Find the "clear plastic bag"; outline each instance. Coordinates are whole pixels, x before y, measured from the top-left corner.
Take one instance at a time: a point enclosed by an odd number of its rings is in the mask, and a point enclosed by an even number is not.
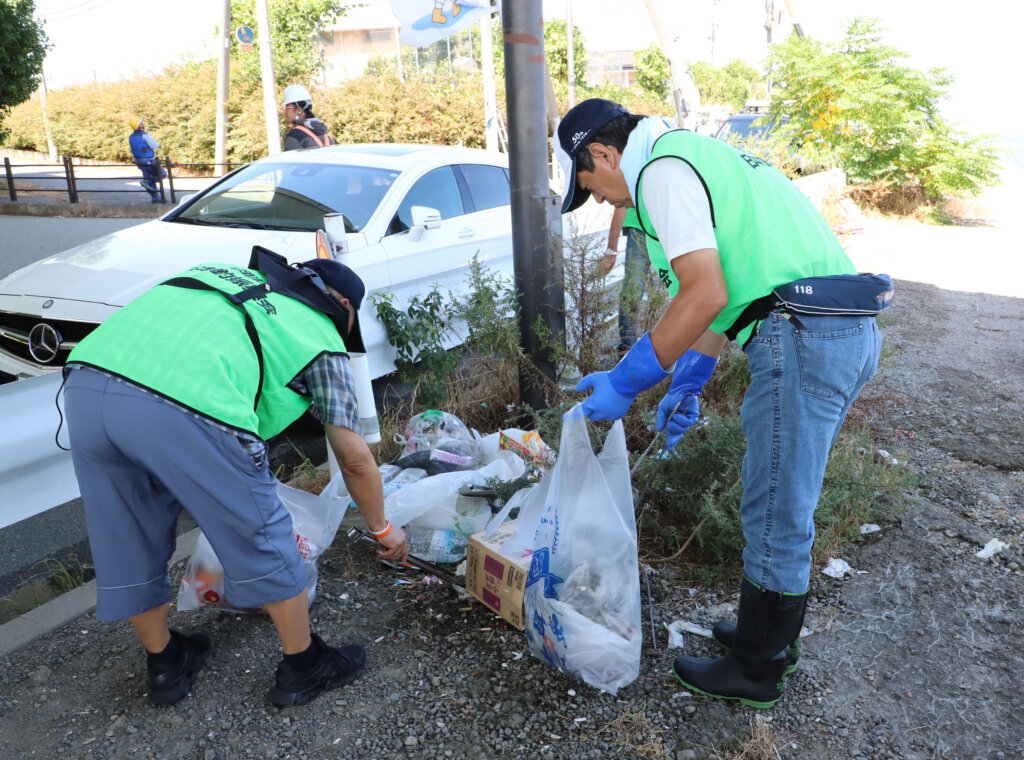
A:
[[[506,545],[520,554],[533,554],[524,600],[527,639],[532,653],[562,671],[612,694],[635,679],[639,672],[642,637],[638,553],[626,445],[622,422],[615,423],[599,456],[592,450],[582,409],[578,406],[564,416],[558,461],[539,483],[517,500],[520,510],[516,533]]]
[[[403,448],[395,464],[403,468],[416,467],[425,469],[429,475],[460,470],[472,469],[479,462],[481,454],[479,442],[458,417],[439,410],[428,410],[409,419],[403,438],[396,437],[396,442],[403,444]]]
[[[279,483],[277,489],[278,496],[291,516],[298,550],[306,567],[308,603],[313,604],[318,576],[316,560],[333,541],[347,506],[347,499],[339,498],[331,487],[326,488],[319,496]],[[201,532],[194,548],[179,587],[177,606],[180,611],[210,606],[226,611],[259,612],[257,609],[235,607],[225,596],[223,567],[207,538]]]

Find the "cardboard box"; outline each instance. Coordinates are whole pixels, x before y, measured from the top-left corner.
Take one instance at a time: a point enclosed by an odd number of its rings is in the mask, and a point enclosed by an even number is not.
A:
[[[469,539],[467,556],[466,587],[470,594],[519,630],[524,630],[523,598],[531,561],[531,557],[511,558],[502,554],[501,546],[515,531],[515,521],[510,521],[502,524],[490,538],[486,538],[484,530],[473,535]]]

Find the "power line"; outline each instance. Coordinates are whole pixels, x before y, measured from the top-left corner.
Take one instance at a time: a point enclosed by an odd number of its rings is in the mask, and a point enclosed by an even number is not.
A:
[[[93,11],[111,2],[113,0],[86,0],[86,2],[75,6],[70,6],[60,11],[56,11],[50,14],[41,15],[44,20],[61,21],[76,17],[85,13]],[[81,10],[73,10],[79,8]],[[88,7],[82,7],[83,5]]]

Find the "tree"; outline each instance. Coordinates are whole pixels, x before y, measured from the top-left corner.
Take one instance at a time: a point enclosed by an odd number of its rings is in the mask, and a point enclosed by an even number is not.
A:
[[[770,113],[776,125],[789,118],[778,131],[816,163],[844,168],[851,182],[884,182],[896,188],[919,187],[933,200],[947,194],[976,194],[997,181],[998,153],[993,136],[972,137],[948,124],[939,113],[938,105],[946,96],[953,77],[940,68],[922,72],[901,65],[907,54],[884,44],[876,19],[853,19],[842,41],[826,45],[812,39],[793,36],[772,48],[768,63],[775,87]]]
[[[545,56],[554,87],[563,90],[568,81],[568,53],[566,24],[563,19],[545,20],[544,29],[544,40]],[[585,40],[578,26],[574,26],[574,53],[575,85],[585,86],[589,56]],[[492,25],[493,44],[496,76],[501,80],[505,76],[503,34],[501,24],[495,21]]]
[[[307,82],[314,76],[322,64],[320,40],[320,34],[325,26],[344,13],[345,8],[342,0],[268,0],[269,21],[273,43],[275,74],[279,81],[288,82],[294,81]],[[255,0],[231,0],[232,26],[245,25],[257,30]],[[241,54],[236,46],[232,46],[232,57],[241,59],[243,77],[259,81],[260,63],[258,53]]]
[[[743,108],[747,100],[752,97],[757,89],[761,78],[755,68],[735,58],[723,67],[712,67],[708,62],[699,62],[692,65],[691,70],[695,85],[701,94],[702,102],[706,104],[729,104],[738,110]]]
[[[653,44],[648,47],[636,53],[634,57],[634,66],[637,85],[660,99],[666,99],[670,91],[670,68],[668,60],[658,45]]]
[[[29,99],[39,86],[46,52],[50,47],[44,31],[34,18],[35,7],[34,0],[0,0],[0,123],[12,107]]]

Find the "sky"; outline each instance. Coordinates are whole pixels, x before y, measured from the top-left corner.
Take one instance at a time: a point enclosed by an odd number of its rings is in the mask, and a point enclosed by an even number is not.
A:
[[[926,5],[903,0],[790,0],[806,34],[825,41],[840,39],[845,21],[856,15],[880,18],[889,44],[911,55],[905,64],[920,69],[945,66],[956,78],[942,113],[971,132],[1024,133],[1024,97],[1018,97],[1015,83],[1024,64],[1024,47],[1018,39],[1024,26],[1024,4],[1002,0],[934,0]],[[221,4],[215,0],[36,0],[37,12],[54,47],[46,61],[47,84],[53,89],[80,82],[113,80],[160,69],[169,62],[215,56],[214,36]],[[662,9],[666,30],[678,42],[688,62],[713,59],[718,66],[735,57],[756,65],[765,55],[765,0],[654,0]],[[572,0],[574,18],[592,50],[642,49],[657,40],[644,0]],[[567,0],[543,0],[545,18],[565,16]],[[791,29],[787,13],[772,34],[776,42]],[[775,0],[776,9],[785,11],[785,0]]]

